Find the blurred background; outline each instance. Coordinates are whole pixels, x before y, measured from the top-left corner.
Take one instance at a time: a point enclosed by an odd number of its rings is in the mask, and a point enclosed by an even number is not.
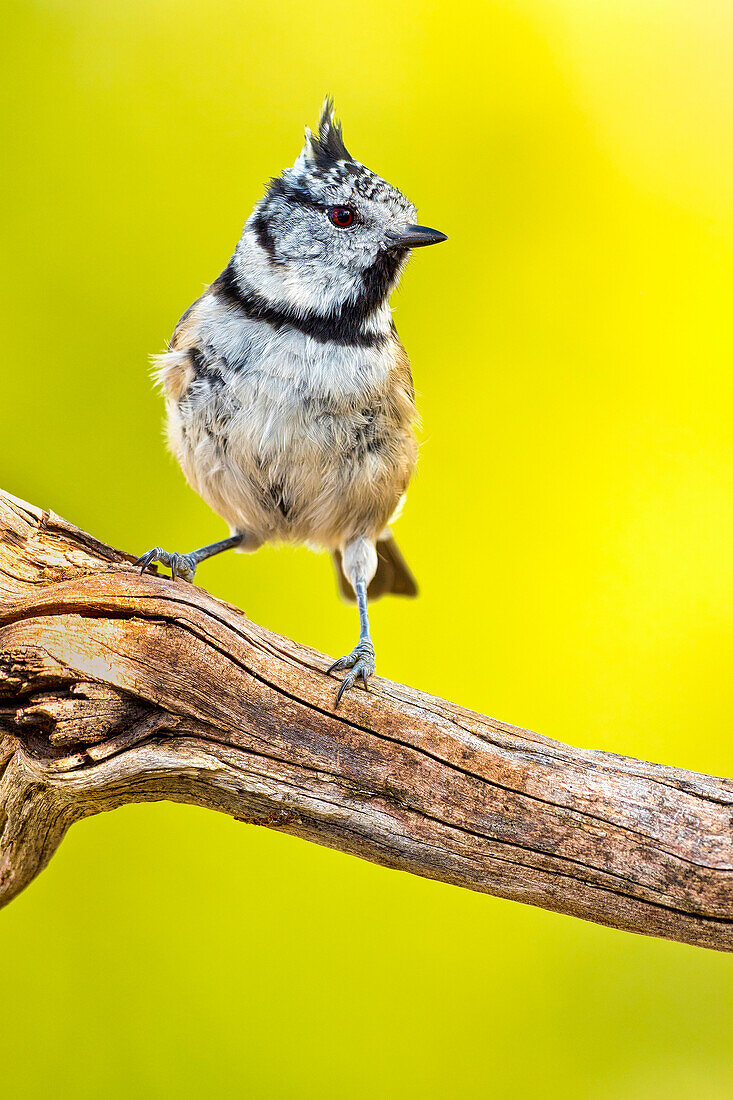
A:
[[[555,738],[716,774],[733,775],[732,585],[733,7],[725,0],[473,0],[334,3],[165,0],[3,0],[2,67],[2,402],[0,406],[0,485],[136,554],[156,543],[184,551],[225,535],[223,525],[188,488],[162,443],[161,404],[148,379],[148,355],[162,349],[180,313],[223,268],[265,180],[293,161],[327,91],[333,92],[350,151],[405,191],[450,243],[414,256],[394,301],[397,326],[411,356],[423,422],[420,466],[396,533],[422,587],[420,600],[381,602],[372,611],[379,672]],[[733,1096],[733,959],[699,949],[644,939],[393,872],[191,807],[135,806],[75,826],[45,873],[0,916],[2,1088],[7,1097],[442,1098],[446,1097],[725,1098]],[[293,549],[264,549],[251,558],[226,554],[200,568],[199,581],[267,626],[338,657],[354,643],[356,612],[338,601],[328,558]]]

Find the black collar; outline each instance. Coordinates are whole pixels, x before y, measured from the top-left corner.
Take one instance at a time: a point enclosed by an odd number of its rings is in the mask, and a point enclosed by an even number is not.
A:
[[[357,302],[345,304],[329,314],[320,314],[310,310],[300,312],[287,305],[272,305],[250,288],[243,286],[238,278],[232,260],[212,286],[213,291],[239,308],[249,319],[264,321],[277,330],[289,326],[322,343],[334,343],[344,346],[375,347],[384,344],[389,335],[382,332],[364,331],[364,322],[385,299],[395,272],[395,261],[385,253],[388,258],[387,271],[383,259],[377,260],[378,270],[369,269],[364,275],[364,293]]]

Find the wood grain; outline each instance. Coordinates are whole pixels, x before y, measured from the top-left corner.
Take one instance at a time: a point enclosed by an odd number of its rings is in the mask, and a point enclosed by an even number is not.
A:
[[[0,905],[9,901],[45,866],[72,822],[127,803],[165,799],[202,805],[394,868],[619,928],[721,950],[733,950],[733,782],[606,753],[577,749],[376,677],[370,694],[355,690],[334,710],[335,681],[324,674],[331,659],[264,629],[199,587],[135,571],[130,558],[62,520],[0,492]]]

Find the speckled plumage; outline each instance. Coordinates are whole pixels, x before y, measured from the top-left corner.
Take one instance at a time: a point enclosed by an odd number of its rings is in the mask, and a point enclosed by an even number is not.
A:
[[[363,611],[361,647],[367,639],[366,589],[380,565],[383,589],[415,594],[414,583],[398,552],[378,558],[375,548],[406,489],[416,461],[414,392],[408,359],[393,327],[389,300],[411,246],[441,240],[443,235],[414,226],[415,208],[399,191],[349,156],[327,101],[316,137],[306,131],[306,143],[294,165],[273,181],[247,221],[229,266],[180,319],[168,349],[157,361],[157,375],[166,396],[169,442],[190,484],[229,525],[241,550],[252,551],[268,540],[302,543],[335,551]],[[347,667],[366,678],[374,665],[361,654]],[[191,578],[201,551],[176,564]],[[333,211],[347,211],[354,223],[342,229],[333,220]],[[389,556],[390,580],[385,585],[386,565]]]
[[[271,540],[309,543],[328,549],[342,548],[350,538],[361,534],[373,539],[383,530],[408,485],[417,453],[412,427],[416,416],[409,368],[396,335],[389,333],[384,346],[368,347],[323,344],[287,328],[275,333],[266,324],[238,316],[213,285],[177,330],[159,371],[167,393],[169,441],[190,484],[234,530],[247,532],[246,550]]]

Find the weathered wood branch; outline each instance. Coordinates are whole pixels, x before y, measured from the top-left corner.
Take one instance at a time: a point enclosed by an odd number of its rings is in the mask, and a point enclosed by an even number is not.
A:
[[[576,749],[378,678],[370,694],[354,690],[334,711],[334,681],[323,673],[330,659],[251,623],[242,613],[195,586],[137,572],[129,558],[58,518],[0,492],[0,905],[12,899],[45,866],[72,822],[128,802],[166,799],[203,805],[392,867],[628,930],[723,950],[733,950],[733,782],[608,754]]]

